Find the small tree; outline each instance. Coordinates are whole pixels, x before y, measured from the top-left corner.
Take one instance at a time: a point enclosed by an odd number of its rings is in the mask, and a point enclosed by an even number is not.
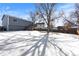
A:
[[[35,27],[36,17],[36,13],[30,12],[30,18],[32,21],[33,25],[32,26],[32,31]]]
[[[64,24],[64,26],[66,30],[70,29],[72,25],[71,24],[67,22],[67,23]]]

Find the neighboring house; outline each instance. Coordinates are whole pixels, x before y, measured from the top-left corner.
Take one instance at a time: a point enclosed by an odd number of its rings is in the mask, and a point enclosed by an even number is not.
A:
[[[35,26],[35,28],[40,29],[44,29],[45,28],[45,24],[43,23],[36,23]]]
[[[51,28],[54,30],[58,30],[58,28],[56,27]]]
[[[2,20],[2,24],[4,28],[8,31],[20,30],[24,30],[30,28],[28,27],[32,26],[32,22],[31,21],[27,21],[24,19],[19,18],[7,15],[3,15]]]
[[[76,26],[70,27],[75,30],[78,35],[79,35],[79,25]]]
[[[64,26],[59,26],[56,28],[60,31],[64,30]]]
[[[69,33],[74,34],[79,34],[79,26],[73,26],[69,28],[65,28],[64,26],[59,26],[57,27],[59,32]]]

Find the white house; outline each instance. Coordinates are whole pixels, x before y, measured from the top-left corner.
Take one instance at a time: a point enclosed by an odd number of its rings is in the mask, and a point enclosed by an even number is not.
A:
[[[32,27],[32,22],[30,21],[28,21],[24,19],[18,18],[13,16],[7,15],[3,15],[2,20],[2,24],[4,28],[8,31],[21,30],[28,29],[31,25]]]
[[[36,23],[36,28],[40,29],[44,29],[45,28],[45,24],[43,22],[41,23]]]

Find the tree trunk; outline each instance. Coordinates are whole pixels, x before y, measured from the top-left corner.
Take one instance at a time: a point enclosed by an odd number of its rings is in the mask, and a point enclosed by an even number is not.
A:
[[[48,20],[48,26],[47,24],[48,28],[47,32],[49,33],[50,31],[50,20]]]

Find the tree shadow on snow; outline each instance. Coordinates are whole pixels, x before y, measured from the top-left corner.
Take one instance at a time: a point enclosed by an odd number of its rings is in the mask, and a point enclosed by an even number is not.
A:
[[[34,56],[37,50],[38,56],[44,56],[46,51],[47,44],[48,40],[48,34],[45,34],[47,35],[43,35],[45,36],[43,37],[31,47],[26,51],[22,54],[21,55],[21,56],[25,56],[31,53],[31,56]],[[41,46],[42,46],[42,50],[40,51]]]
[[[30,47],[28,50],[21,54],[21,56],[25,56],[31,54],[31,56],[38,55],[38,56],[45,56],[46,55],[46,49],[48,45],[47,44],[50,43],[51,45],[54,46],[55,51],[57,48],[61,54],[65,55],[65,56],[68,56],[67,52],[64,51],[61,47],[58,46],[54,40],[54,39],[52,39],[53,41],[51,41],[49,40],[49,33],[47,33],[46,35],[44,35],[44,37],[41,38],[38,42],[35,43],[33,46]],[[42,49],[40,50],[40,49]],[[38,53],[36,54],[36,53]],[[41,48],[42,47],[42,48]]]
[[[30,42],[30,41],[33,42],[38,41],[35,43],[28,49],[23,53],[22,52],[21,56],[25,56],[31,54],[31,56],[37,55],[40,56],[45,56],[46,54],[46,50],[48,45],[46,44],[50,43],[55,49],[56,50],[60,50],[58,51],[62,54],[59,54],[62,55],[63,53],[63,55],[67,56],[70,55],[66,52],[60,47],[59,48],[59,44],[58,46],[57,43],[54,37],[51,42],[51,40],[49,40],[49,33],[48,33],[46,34],[42,37],[42,38],[38,40],[39,39],[34,39],[37,37],[33,37],[29,39],[19,38],[15,38],[18,39],[24,39],[19,41],[16,42],[16,41],[8,43],[8,41],[16,36],[17,34],[10,37],[6,40],[4,42],[5,44],[4,45],[0,45],[0,50],[4,51],[5,50],[17,49],[18,48],[30,46],[31,45],[27,45],[27,44],[23,46],[15,47],[10,48],[6,49],[4,49],[6,46],[14,43],[17,43],[25,41]],[[71,50],[72,55],[76,55],[72,52]],[[22,36],[22,35],[21,34],[21,36]],[[26,35],[25,34],[25,36],[26,36]],[[39,37],[40,37],[40,36],[39,35]]]

